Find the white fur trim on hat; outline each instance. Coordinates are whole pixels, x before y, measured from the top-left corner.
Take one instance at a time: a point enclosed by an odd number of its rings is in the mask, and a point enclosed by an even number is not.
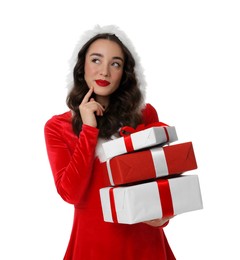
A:
[[[77,61],[77,59],[78,53],[85,43],[89,41],[90,39],[99,34],[106,33],[115,34],[119,39],[127,48],[131,53],[135,61],[135,67],[134,69],[138,85],[142,93],[144,101],[146,95],[145,91],[146,87],[146,83],[144,74],[143,69],[140,63],[140,58],[136,52],[134,47],[132,43],[126,34],[116,26],[115,25],[111,25],[103,26],[96,25],[92,30],[85,31],[85,32],[82,36],[79,41],[76,45],[73,52],[72,56],[70,60],[70,68],[71,74],[69,79],[68,77],[68,87],[71,88],[73,84],[72,73],[74,67]]]

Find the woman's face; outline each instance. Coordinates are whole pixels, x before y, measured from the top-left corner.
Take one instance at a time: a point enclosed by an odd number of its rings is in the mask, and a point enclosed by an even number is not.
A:
[[[84,72],[85,70],[85,80],[88,86],[93,87],[95,95],[104,97],[108,96],[114,92],[119,86],[122,77],[124,64],[124,55],[122,50],[120,46],[115,42],[105,39],[99,39],[91,44],[86,54]]]

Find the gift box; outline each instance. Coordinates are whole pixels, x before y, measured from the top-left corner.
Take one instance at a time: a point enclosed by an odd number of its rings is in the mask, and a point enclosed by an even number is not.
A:
[[[178,140],[175,127],[171,126],[161,126],[157,127],[151,127],[133,133],[129,135],[125,136],[103,143],[102,146],[106,159],[109,159],[115,156],[127,153],[141,149],[157,145],[159,144],[170,143]]]
[[[180,174],[187,171],[193,170],[197,168],[197,164],[192,143],[193,142],[187,142],[178,144],[166,146],[159,146],[152,148],[131,153],[129,153],[117,156],[105,162],[107,170],[106,170],[109,180],[111,186],[118,185],[152,179],[173,174]]]
[[[172,216],[192,211],[198,210],[203,208],[201,194],[198,177],[197,175],[182,175],[177,177],[165,179],[159,179],[155,181],[131,186],[121,187],[109,187],[100,189],[100,195],[104,221],[109,222],[128,224],[132,224],[155,219]]]

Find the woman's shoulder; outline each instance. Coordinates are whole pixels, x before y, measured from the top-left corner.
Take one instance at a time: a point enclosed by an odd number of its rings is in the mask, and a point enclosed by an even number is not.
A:
[[[53,115],[50,119],[49,118],[45,124],[45,127],[58,127],[62,128],[63,126],[67,124],[68,125],[70,124],[71,126],[71,120],[72,114],[71,116],[71,111],[66,111],[66,112],[59,114]]]
[[[159,120],[158,115],[156,110],[150,103],[146,103],[142,110],[143,120],[145,124],[153,123],[154,122],[158,122]]]
[[[143,108],[143,112],[152,112],[156,113],[156,111],[155,107],[151,104],[150,103],[146,103]]]

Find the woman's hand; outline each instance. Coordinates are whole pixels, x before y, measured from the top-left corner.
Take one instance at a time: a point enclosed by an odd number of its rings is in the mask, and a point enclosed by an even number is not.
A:
[[[166,225],[166,221],[167,222],[173,217],[165,217],[167,218],[156,219],[148,221],[142,222],[144,223],[154,227],[157,227],[164,226],[165,223]]]
[[[96,116],[102,116],[104,112],[105,109],[104,108],[101,104],[95,101],[94,98],[90,98],[93,92],[93,88],[91,87],[83,99],[80,105],[79,104],[79,109],[83,124],[85,124],[93,127],[97,127],[97,123]]]

